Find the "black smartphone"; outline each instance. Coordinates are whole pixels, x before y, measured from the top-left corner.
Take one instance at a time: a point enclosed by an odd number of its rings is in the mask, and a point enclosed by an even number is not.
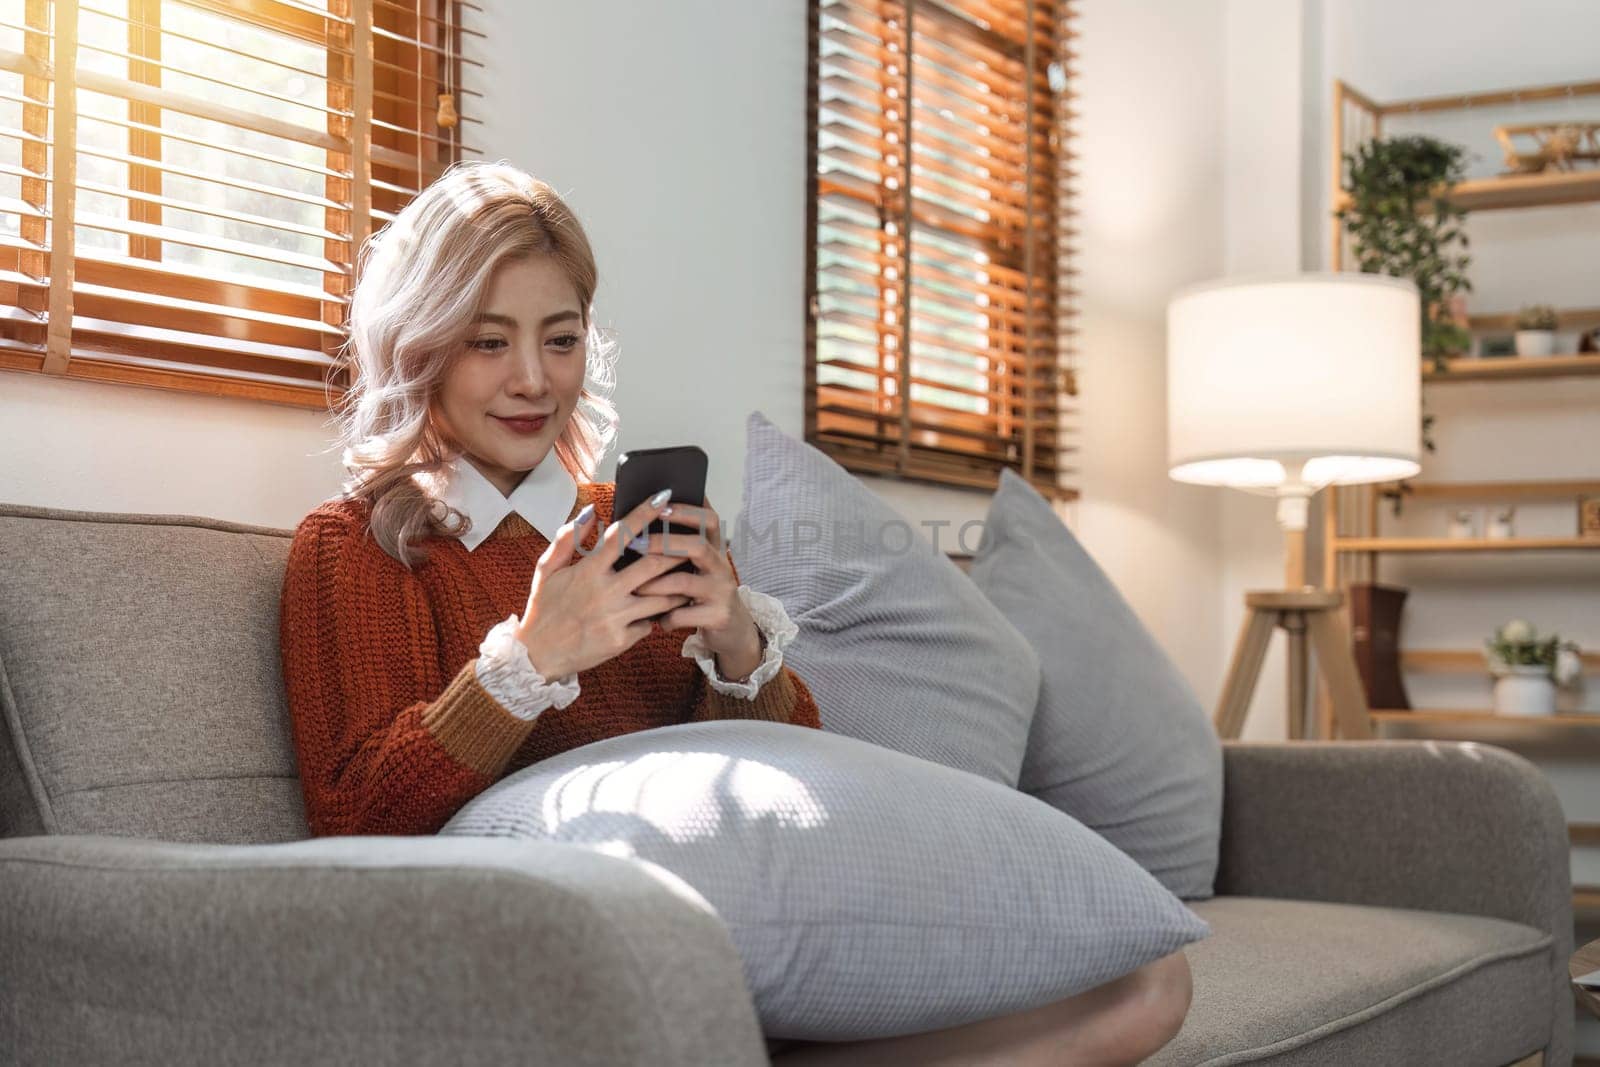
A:
[[[612,521],[620,521],[655,493],[664,488],[672,489],[671,501],[703,506],[708,462],[706,453],[696,445],[629,450],[620,456],[616,470]],[[699,526],[672,524],[669,516],[667,520],[655,519],[642,532],[653,534],[666,532],[687,537],[700,536]],[[641,553],[625,546],[612,568],[619,571],[639,558]],[[683,562],[664,573],[672,573],[683,570],[698,571],[686,557]],[[628,530],[630,537],[642,531]],[[668,547],[672,552],[674,542],[669,540]]]

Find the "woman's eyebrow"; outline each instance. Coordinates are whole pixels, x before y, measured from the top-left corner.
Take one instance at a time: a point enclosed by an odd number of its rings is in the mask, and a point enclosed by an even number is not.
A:
[[[518,327],[518,321],[515,317],[491,312],[484,312],[477,315],[474,324],[481,324],[486,323],[506,326],[510,328]],[[566,319],[581,318],[580,314],[575,310],[564,310],[549,315],[538,324],[539,328],[543,328]]]

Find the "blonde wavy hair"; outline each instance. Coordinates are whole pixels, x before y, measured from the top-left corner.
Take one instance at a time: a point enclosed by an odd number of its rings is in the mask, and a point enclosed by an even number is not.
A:
[[[495,270],[503,263],[529,256],[553,256],[577,289],[587,343],[585,376],[578,403],[553,448],[557,458],[577,480],[589,480],[615,436],[618,419],[609,398],[615,385],[615,343],[594,325],[593,304],[598,274],[590,244],[578,220],[550,185],[505,162],[462,161],[453,165],[362,246],[357,267],[358,280],[348,310],[348,337],[340,353],[354,380],[334,411],[343,463],[349,473],[341,494],[370,502],[369,528],[382,549],[409,569],[429,557],[416,543],[431,535],[463,533],[471,520],[433,494],[441,471],[461,454],[460,446],[443,435],[430,416],[430,405],[452,362],[463,354]]]

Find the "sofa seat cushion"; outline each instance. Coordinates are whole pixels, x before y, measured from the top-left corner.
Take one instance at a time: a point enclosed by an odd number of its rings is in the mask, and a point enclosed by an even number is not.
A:
[[[1211,925],[1212,936],[1185,946],[1195,984],[1191,1009],[1179,1034],[1146,1065],[1316,1064],[1503,1065],[1544,1047],[1550,1036],[1551,936],[1516,922],[1470,915],[1284,899],[1222,896],[1189,905]]]

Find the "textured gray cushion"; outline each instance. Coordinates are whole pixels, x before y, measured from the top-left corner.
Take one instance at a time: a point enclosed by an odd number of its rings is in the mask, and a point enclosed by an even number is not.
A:
[[[731,547],[743,582],[781,600],[800,632],[784,656],[816,696],[823,728],[977,774],[1007,785],[1016,785],[1039,688],[1039,663],[1028,642],[945,555],[848,472],[818,450],[786,434],[757,411],[748,416],[743,502]]]
[[[1118,591],[1047,502],[1026,480],[1007,469],[1002,473],[969,574],[975,584],[1033,644],[1042,663],[1043,679],[1018,786],[1099,831],[1184,899],[1211,897],[1218,859],[1222,803],[1222,747],[1209,718],[1188,683]]]
[[[1138,865],[1080,823],[1006,785],[825,731],[751,719],[671,725],[581,746],[513,773],[466,803],[439,833],[517,837],[573,843],[659,865],[700,893],[725,921],[740,955],[764,1031],[775,1038],[847,1040],[925,1031],[1025,1009],[1103,984],[1208,934],[1208,927]]]
[[[195,516],[90,512],[0,503],[0,834],[100,834],[215,843],[264,843],[308,836],[279,660],[279,597],[292,531]]]

